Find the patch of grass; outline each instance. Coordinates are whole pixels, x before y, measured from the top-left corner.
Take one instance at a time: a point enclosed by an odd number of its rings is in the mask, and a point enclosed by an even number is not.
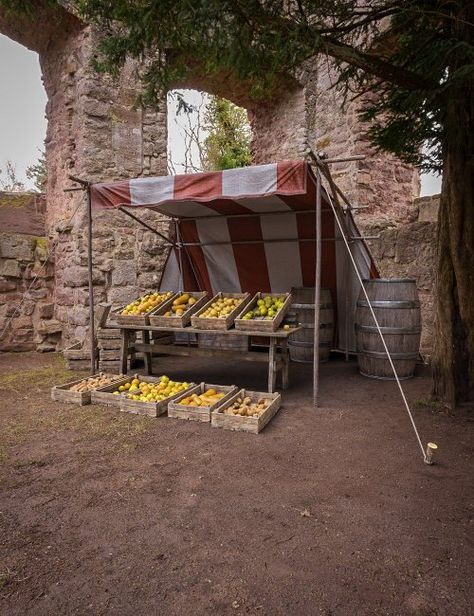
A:
[[[82,373],[75,372],[73,373],[65,368],[64,361],[60,354],[55,355],[51,366],[44,368],[16,371],[0,376],[0,389],[5,388],[23,393],[27,393],[32,388],[52,387],[53,385],[60,384],[79,379],[87,374],[86,372]]]
[[[36,460],[32,459],[30,460],[17,460],[14,464],[15,467],[19,469],[31,467],[35,466],[36,467],[42,467],[46,465],[46,462],[43,460]]]
[[[134,440],[150,428],[153,420],[148,417],[120,413],[108,407],[92,405],[81,406],[56,403],[46,401],[46,394],[49,399],[49,389],[54,385],[80,379],[89,374],[69,371],[65,369],[62,355],[51,356],[50,366],[22,371],[13,371],[0,377],[0,390],[8,390],[11,401],[6,403],[14,407],[18,401],[18,412],[15,417],[4,423],[0,429],[0,461],[8,459],[8,448],[38,438],[39,433],[73,432],[75,440],[98,438],[107,439],[113,448],[125,453],[133,450],[136,446]],[[38,464],[36,460],[26,460],[16,463],[17,468]]]
[[[0,572],[0,590],[2,590],[13,582],[13,576],[12,574],[9,570],[4,572]]]
[[[435,413],[445,413],[449,414],[450,410],[448,406],[444,403],[442,401],[431,398],[421,398],[415,402],[415,407],[427,409]]]
[[[23,443],[31,437],[37,437],[39,432],[75,432],[80,440],[87,438],[104,438],[112,441],[114,445],[125,450],[134,446],[132,442],[135,437],[146,432],[151,426],[152,419],[145,416],[132,416],[122,413],[117,413],[100,406],[86,406],[82,407],[71,405],[70,407],[57,410],[51,407],[38,409],[31,415],[18,418],[5,424],[2,431],[0,446],[6,447]]]

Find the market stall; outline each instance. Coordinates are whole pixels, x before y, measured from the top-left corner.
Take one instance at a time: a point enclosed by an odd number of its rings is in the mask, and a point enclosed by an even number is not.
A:
[[[385,336],[418,335],[418,329],[379,324],[378,309],[407,308],[418,310],[414,298],[370,299],[367,287],[372,282],[395,284],[405,293],[413,281],[380,279],[364,238],[359,233],[351,213],[354,208],[332,179],[329,163],[365,158],[325,159],[309,149],[308,160],[290,161],[210,173],[141,178],[97,185],[71,175],[70,179],[82,186],[65,190],[85,190],[88,207],[88,255],[91,343],[91,378],[52,388],[52,398],[83,404],[98,402],[112,404],[122,411],[157,416],[167,412],[170,417],[206,422],[223,429],[260,432],[280,408],[282,396],[274,391],[277,372],[281,371],[283,389],[288,383],[288,341],[305,327],[313,327],[313,406],[318,407],[320,327],[331,323],[334,312],[334,336],[330,336],[330,347],[348,354],[356,350],[354,319],[357,305],[365,309],[371,324],[364,323],[362,331],[379,336],[381,348],[370,352],[385,362],[383,375],[393,375],[426,463],[432,464],[431,442],[425,451],[394,362],[407,353],[390,352]],[[129,349],[144,351],[146,372],[151,374],[151,355],[158,350],[179,355],[196,353],[196,349],[162,349],[157,337],[173,332],[226,339],[267,338],[268,353],[259,357],[269,364],[268,393],[242,389],[230,384],[225,386],[172,381],[166,375],[154,376],[94,373],[96,368],[92,263],[93,208],[118,209],[162,238],[170,248],[159,287],[115,310],[121,333],[121,365],[125,374]],[[168,238],[137,215],[142,207],[170,217],[172,231]],[[287,309],[298,307],[298,297],[304,298],[312,288],[313,303],[299,305],[305,315],[314,311],[313,323],[286,323]],[[250,346],[246,352],[234,353],[235,360],[252,360]],[[197,349],[200,355],[214,354],[214,349]],[[140,331],[143,342],[137,343],[132,333]],[[373,375],[379,377],[379,367]]]
[[[173,222],[173,233],[163,238],[170,248],[160,286],[162,292],[207,292],[212,297],[218,293],[285,294],[293,288],[315,287],[315,340],[318,336],[319,294],[321,287],[329,289],[334,306],[335,318],[334,348],[349,352],[355,352],[354,316],[360,281],[350,262],[351,256],[361,277],[369,278],[377,276],[377,270],[364,241],[357,229],[349,207],[341,205],[336,191],[331,196],[321,185],[321,177],[318,168],[315,173],[308,161],[298,160],[215,172],[150,178],[139,178],[118,182],[93,184],[90,188],[91,208],[117,208],[137,219],[141,208],[150,209],[170,217]],[[273,391],[276,372],[281,367],[285,383],[288,379],[286,341],[291,332],[280,328],[270,336],[250,319],[252,335],[265,335],[269,340],[269,391]],[[166,326],[122,319],[120,326],[123,330],[122,361],[124,369],[129,337],[127,332],[134,329],[145,332],[141,350],[152,353],[149,330],[166,331]],[[250,335],[246,330],[234,328],[232,322],[223,335],[237,336]],[[183,329],[196,334],[199,329],[187,324]],[[182,348],[171,352],[183,353]]]

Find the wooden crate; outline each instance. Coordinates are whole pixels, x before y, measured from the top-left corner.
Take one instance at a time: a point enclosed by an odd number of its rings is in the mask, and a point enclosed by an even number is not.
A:
[[[196,303],[180,316],[164,316],[166,312],[170,310],[170,305],[165,306],[161,305],[154,309],[150,314],[149,319],[150,325],[165,327],[182,328],[188,325],[191,321],[191,317],[202,307],[206,304],[208,296],[208,292],[185,292],[177,294],[173,300],[185,293],[192,297],[196,298]]]
[[[232,325],[236,316],[245,308],[251,300],[251,295],[248,293],[226,293],[220,292],[204,305],[199,312],[191,317],[192,326],[199,329],[208,330],[228,330]],[[223,297],[234,298],[239,298],[243,300],[225,319],[221,318],[200,317],[199,315],[212,305],[213,302]]]
[[[65,366],[67,370],[74,371],[86,371],[90,370],[91,364],[90,358],[87,360],[65,360]],[[99,366],[99,370],[103,370],[100,368]]]
[[[169,403],[168,408],[168,416],[174,418],[203,422],[210,422],[211,418],[211,412],[227,402],[237,391],[237,387],[232,385],[228,386],[202,383],[185,392],[177,398]],[[218,392],[222,392],[226,394],[222,399],[210,406],[204,407],[191,407],[180,404],[180,400],[189,396],[195,393],[199,395],[211,388],[215,389]]]
[[[118,351],[121,347],[121,337],[117,338],[113,338],[99,339],[97,347],[100,352],[106,350],[108,351],[113,350]]]
[[[91,391],[83,392],[70,391],[70,387],[79,383],[85,379],[91,377],[83,377],[83,378],[67,383],[63,385],[53,386],[51,390],[51,396],[52,400],[60,402],[73,403],[81,406],[86,405],[91,403]],[[117,381],[121,378],[118,374],[116,376]],[[97,377],[101,375],[96,374],[92,377]],[[115,375],[108,375],[111,376],[115,376]]]
[[[259,333],[269,333],[277,331],[277,330],[284,319],[292,303],[292,295],[289,293],[284,294],[272,293],[264,293],[258,292],[244,310],[241,311],[235,320],[235,328],[242,331],[248,331],[255,332],[256,336]],[[263,317],[249,320],[244,320],[242,317],[256,306],[258,300],[265,296],[276,297],[280,297],[285,294],[285,300],[283,305],[272,320],[265,320]]]
[[[112,328],[106,327],[104,328],[99,328],[97,335],[98,340],[112,340],[121,339],[121,330],[118,328]]]
[[[188,388],[184,391],[169,397],[159,402],[147,402],[132,400],[124,396],[120,396],[120,411],[124,412],[128,412],[136,414],[145,415],[152,417],[156,417],[165,414],[167,410],[169,402],[189,391],[196,384],[190,383]],[[148,381],[146,382],[152,382],[151,377],[142,377]]]
[[[108,372],[119,373],[121,370],[121,362],[119,361],[103,361],[99,359],[98,366],[100,371],[104,372]],[[130,364],[130,359],[128,362],[128,367]],[[89,361],[89,365],[90,367],[90,363]]]
[[[98,389],[91,392],[91,403],[104,404],[120,407],[120,399],[125,392],[121,395],[117,395],[113,393],[119,386],[136,378],[148,382],[157,382],[162,377],[155,377],[148,375],[144,376],[136,373],[131,375],[125,376],[118,381]]]
[[[79,342],[72,345],[71,347],[67,348],[63,351],[63,355],[66,360],[71,360],[75,361],[80,360],[90,360],[90,349],[83,349],[82,344]]]
[[[121,385],[126,383],[137,376],[137,375],[133,376],[128,376],[121,379],[113,383],[97,389],[91,392],[91,404],[104,404],[119,407],[121,395],[116,395],[112,393]]]
[[[216,410],[211,413],[211,426],[229,430],[250,432],[255,434],[259,433],[279,410],[281,403],[281,395],[278,393],[257,392],[241,389]],[[229,415],[224,415],[224,410],[229,407],[239,398],[244,398],[248,396],[256,403],[261,397],[272,401],[264,412],[258,417],[245,417]]]
[[[150,310],[147,314],[141,315],[122,315],[121,313],[128,303],[113,311],[115,319],[119,325],[145,326],[149,325],[149,318]],[[161,303],[159,306],[171,306],[172,302],[175,298],[177,294],[172,294],[170,298]],[[150,293],[154,291],[149,291],[144,293],[141,297]],[[164,292],[159,293],[166,293],[166,291],[162,291]]]

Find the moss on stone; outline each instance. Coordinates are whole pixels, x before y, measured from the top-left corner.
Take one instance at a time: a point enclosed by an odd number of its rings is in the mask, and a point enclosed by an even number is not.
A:
[[[22,193],[0,192],[0,207],[15,207],[17,208],[26,207],[31,204],[34,197],[36,193]]]

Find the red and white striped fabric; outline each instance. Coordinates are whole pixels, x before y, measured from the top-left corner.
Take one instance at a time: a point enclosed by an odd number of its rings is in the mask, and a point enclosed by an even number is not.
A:
[[[140,178],[92,186],[92,205],[97,208],[113,208],[118,206],[151,208],[176,219],[182,250],[170,253],[160,287],[172,290],[197,290],[237,292],[285,292],[294,287],[314,287],[315,269],[315,222],[316,180],[306,161],[284,161],[279,163],[213,172],[150,178]],[[354,349],[353,316],[359,288],[326,194],[323,191],[321,228],[322,236],[322,286],[331,290],[339,326],[337,345],[345,349],[345,318],[346,306],[344,288],[350,287],[350,327],[348,347]],[[354,242],[352,250],[363,278],[376,277],[377,271],[364,242]],[[346,232],[353,236],[359,234],[350,213],[341,218]]]

